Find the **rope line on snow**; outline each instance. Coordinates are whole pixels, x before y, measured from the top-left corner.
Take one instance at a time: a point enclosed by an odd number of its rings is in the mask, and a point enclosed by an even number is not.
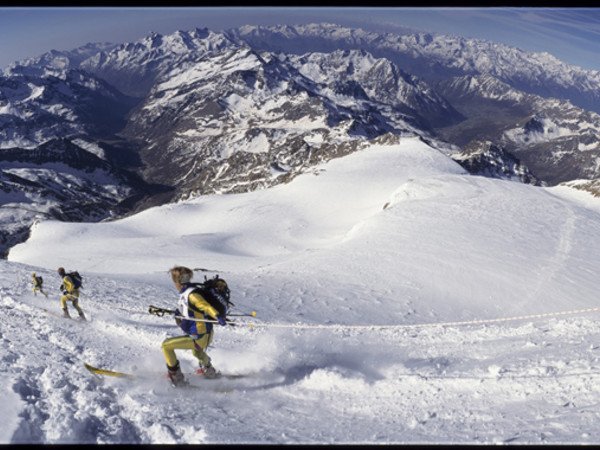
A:
[[[241,325],[248,325],[251,327],[268,327],[291,328],[330,328],[359,329],[357,328],[368,329],[377,328],[381,329],[390,328],[400,329],[417,328],[432,327],[453,326],[468,325],[503,322],[539,318],[586,313],[600,311],[600,307],[592,308],[551,313],[547,313],[491,319],[485,319],[469,321],[443,322],[424,324],[385,325],[304,325],[257,323],[235,323]]]
[[[490,319],[483,319],[468,321],[442,322],[434,323],[410,324],[384,325],[317,325],[295,324],[262,323],[250,322],[232,322],[228,321],[228,324],[239,326],[260,327],[308,329],[371,329],[375,328],[380,329],[404,329],[433,327],[456,326],[471,325],[512,321],[561,316],[568,315],[581,314],[600,311],[600,306],[594,308],[590,308],[550,313],[546,313]],[[180,316],[175,316],[183,319],[200,322],[219,323],[213,320],[198,319]],[[118,309],[139,313],[142,311],[134,311],[129,309],[116,307]]]

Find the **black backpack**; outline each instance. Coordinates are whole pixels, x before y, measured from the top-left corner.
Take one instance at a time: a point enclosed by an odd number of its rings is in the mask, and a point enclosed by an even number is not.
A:
[[[225,319],[229,308],[229,306],[235,306],[230,300],[230,290],[225,280],[224,280],[217,275],[213,278],[209,279],[205,277],[205,281],[202,283],[190,283],[190,285],[195,287],[194,292],[198,291],[209,304],[218,311],[219,315]]]
[[[43,282],[43,280],[42,276],[36,276],[35,278],[37,285],[38,286],[42,286]]]
[[[66,276],[69,276],[73,282],[75,290],[76,289],[78,289],[82,287],[82,278],[78,272],[79,271],[72,271],[74,272],[67,273]]]

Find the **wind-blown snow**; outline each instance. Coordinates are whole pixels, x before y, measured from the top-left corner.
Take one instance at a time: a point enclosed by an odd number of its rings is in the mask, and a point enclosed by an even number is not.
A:
[[[0,391],[5,428],[0,437],[4,443],[255,443],[268,444],[461,443],[600,443],[598,427],[600,335],[597,325],[600,213],[598,200],[567,188],[544,188],[468,175],[452,160],[416,139],[406,139],[396,146],[374,146],[318,166],[287,184],[246,194],[209,196],[155,208],[119,221],[89,224],[41,221],[27,242],[12,248],[8,261],[0,261],[1,353],[4,384]],[[208,381],[188,378],[204,390],[175,390],[162,377],[138,382],[108,378],[101,385],[84,368],[82,362],[123,371],[145,370],[163,372],[166,364],[159,345],[167,337],[180,334],[172,318],[147,315],[148,304],[174,309],[177,296],[166,270],[180,264],[221,274],[229,283],[236,312],[257,312],[257,318],[235,317],[244,326],[217,328],[210,354],[216,367],[225,373],[257,374],[246,379]],[[43,314],[41,307],[60,312],[56,267],[79,270],[85,277],[81,305],[91,320],[86,325]],[[50,299],[32,295],[30,281],[32,271],[43,275]],[[185,373],[193,372],[195,363],[189,351],[177,352]],[[500,322],[440,325],[449,322],[511,318]],[[564,316],[554,313],[585,309],[589,310]],[[230,392],[215,392],[216,386],[230,388]]]

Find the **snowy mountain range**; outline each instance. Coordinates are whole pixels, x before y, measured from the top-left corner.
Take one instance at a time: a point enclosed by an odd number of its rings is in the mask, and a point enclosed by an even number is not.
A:
[[[479,42],[428,35],[378,35],[324,24],[301,27],[245,27],[224,33],[202,30],[150,36],[135,43],[90,45],[68,52],[54,52],[10,66],[0,78],[0,220],[7,257],[0,261],[0,417],[0,444],[191,444],[318,445],[411,444],[599,445],[600,353],[598,319],[600,207],[597,146],[598,113],[567,96],[547,97],[542,92],[570,79],[563,69],[586,77],[565,90],[582,93],[594,83],[595,72],[584,74],[549,57]],[[172,317],[149,315],[149,305],[174,310],[179,295],[167,271],[176,264],[195,269],[194,281],[218,274],[228,282],[234,305],[229,319],[235,326],[217,326],[208,352],[216,369],[234,377],[207,380],[195,373],[198,363],[189,350],[176,350],[189,387],[172,388],[167,380],[162,341],[182,334]],[[61,318],[59,266],[83,274],[80,303],[88,322]],[[93,376],[83,364],[139,375],[138,380]],[[43,277],[46,296],[32,292],[32,273]],[[539,84],[523,81],[543,66]],[[499,62],[487,72],[485,60]],[[282,48],[264,48],[260,40]]]
[[[249,45],[256,49],[299,54],[312,51],[325,52],[348,49],[361,48],[377,57],[386,58],[408,72],[426,80],[446,79],[458,76],[487,74],[519,90],[545,97],[569,99],[572,103],[585,109],[600,112],[600,72],[585,70],[562,62],[549,54],[523,51],[517,48],[478,39],[469,39],[452,35],[419,32],[402,34],[369,32],[359,29],[352,29],[323,23],[300,26],[246,26],[231,30],[227,34],[232,40]]]
[[[164,36],[154,33],[132,44],[89,44],[73,51],[53,52],[11,65],[0,78],[0,181],[2,252],[21,240],[38,217],[74,220],[101,220],[141,210],[147,207],[201,194],[245,192],[286,182],[318,163],[349,154],[374,143],[417,136],[477,173],[514,178],[527,182],[552,185],[600,177],[600,74],[567,65],[546,54],[535,54],[492,43],[449,36],[418,33],[402,35],[373,33],[327,24],[301,26],[243,27],[221,33],[197,29]],[[62,146],[87,161],[85,170],[46,149]]]

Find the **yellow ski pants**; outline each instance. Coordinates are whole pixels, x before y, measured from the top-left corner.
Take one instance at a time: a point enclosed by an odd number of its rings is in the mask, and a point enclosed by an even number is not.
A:
[[[77,310],[80,315],[84,313],[83,312],[81,308],[79,307],[78,303],[79,299],[78,296],[79,294],[74,295],[70,293],[67,294],[62,296],[61,299],[61,304],[63,309],[67,309],[67,301],[71,301],[73,305],[73,307]]]
[[[179,336],[165,339],[162,344],[162,349],[168,366],[175,367],[178,361],[174,349],[191,350],[194,357],[198,359],[202,365],[206,366],[210,361],[210,357],[206,354],[206,350],[212,341],[213,335],[213,330],[194,341],[189,335]]]

